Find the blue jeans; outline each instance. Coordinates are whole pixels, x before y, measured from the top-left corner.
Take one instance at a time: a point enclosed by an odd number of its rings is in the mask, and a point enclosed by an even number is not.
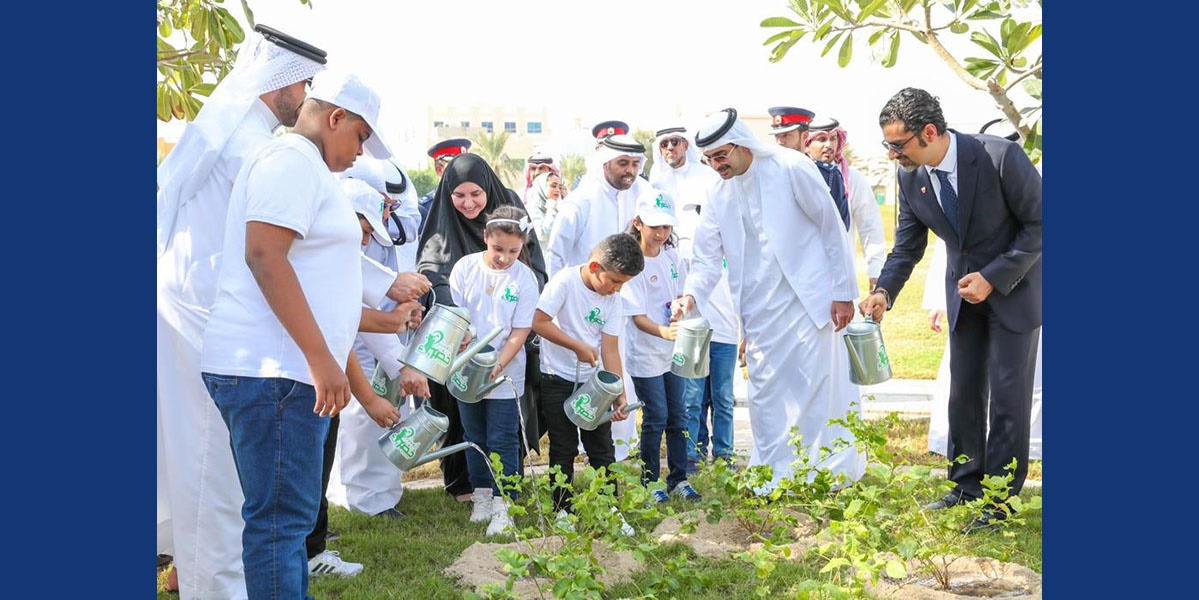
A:
[[[205,384],[229,430],[232,450],[244,499],[243,560],[249,600],[311,598],[308,594],[308,562],[305,539],[315,526],[320,501],[323,451],[330,420],[314,415],[315,391],[313,386],[289,379],[244,377],[202,373]]]
[[[520,448],[519,421],[516,398],[484,399],[476,403],[458,402],[459,413],[464,430],[464,440],[474,443],[489,456],[493,452],[499,453],[503,467],[503,475],[510,476],[518,473]],[[465,451],[469,478],[474,489],[490,488],[495,496],[501,492],[489,468],[489,461],[472,448]],[[509,485],[504,488],[515,498],[515,486]]]
[[[666,437],[668,473],[666,481],[668,490],[672,489],[680,482],[686,479],[687,440],[685,436],[687,412],[683,397],[684,379],[668,371],[662,375],[649,378],[631,377],[639,401],[644,403],[640,441],[640,454],[644,464],[643,483],[658,481],[660,474],[660,455],[663,433]]]
[[[717,342],[712,342],[709,349],[710,372],[707,378],[685,379],[684,397],[687,411],[687,428],[690,439],[688,443],[688,456],[690,461],[695,462],[700,458],[696,448],[696,441],[702,442],[700,435],[702,408],[706,399],[710,399],[712,415],[712,454],[718,458],[732,458],[734,454],[734,402],[733,379],[736,363],[737,345]]]

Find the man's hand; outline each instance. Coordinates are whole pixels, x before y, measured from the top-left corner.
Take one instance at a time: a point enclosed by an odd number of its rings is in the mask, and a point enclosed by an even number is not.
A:
[[[977,304],[986,300],[994,288],[979,272],[972,272],[959,279],[958,284],[958,290],[959,294],[963,299],[972,304]]]
[[[738,358],[738,366],[743,368],[747,366],[746,353],[746,339],[742,338],[739,343],[737,360]]]
[[[859,305],[859,310],[864,316],[868,316],[876,323],[881,323],[887,307],[887,301],[885,295],[880,292],[876,292],[866,297]]]
[[[398,306],[392,312],[399,314],[403,320],[402,327],[397,333],[402,333],[406,331],[416,329],[422,323],[424,307],[418,301],[413,300],[396,305]]]
[[[428,381],[426,377],[410,367],[403,367],[399,374],[401,390],[404,395],[426,398],[430,396]]]
[[[851,301],[833,301],[831,307],[830,312],[832,320],[835,326],[835,331],[839,331],[845,327],[853,318],[853,306]]]
[[[314,412],[322,417],[335,416],[347,405],[351,396],[349,380],[342,368],[330,356],[309,365],[309,370],[316,393]]]
[[[431,282],[423,274],[415,272],[400,272],[385,295],[399,303],[403,303],[415,300],[432,289]]]
[[[869,289],[873,290],[876,287],[878,279],[877,277],[871,277],[873,278],[869,278]]]
[[[937,333],[942,333],[942,328],[941,323],[946,315],[945,311],[934,309],[935,310],[930,310],[928,314],[930,329]]]
[[[695,302],[694,297],[688,294],[679,297],[673,300],[671,306],[671,320],[674,321],[695,309]]]

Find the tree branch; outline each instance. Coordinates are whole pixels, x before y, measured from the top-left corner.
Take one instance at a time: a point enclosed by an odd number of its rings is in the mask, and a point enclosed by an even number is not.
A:
[[[1009,91],[1015,87],[1019,82],[1031,76],[1037,75],[1042,72],[1042,65],[1038,64],[1038,65],[1016,78],[1007,86],[1006,90]]]
[[[971,74],[963,68],[941,43],[936,33],[928,28],[931,24],[931,5],[924,6],[925,28],[922,32],[925,36],[933,50],[950,68],[960,78],[970,86],[981,91],[987,91],[987,83]]]

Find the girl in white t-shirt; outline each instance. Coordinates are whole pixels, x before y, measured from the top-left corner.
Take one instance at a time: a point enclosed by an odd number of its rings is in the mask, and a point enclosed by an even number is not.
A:
[[[471,323],[481,335],[500,327],[505,331],[497,337],[498,361],[491,374],[491,381],[505,374],[512,380],[511,384],[502,384],[476,403],[457,402],[466,440],[475,444],[487,454],[499,453],[505,477],[515,475],[519,472],[520,424],[517,393],[524,389],[526,368],[524,343],[531,330],[534,312],[538,299],[538,284],[531,268],[527,266],[526,245],[532,225],[524,211],[513,206],[501,206],[486,216],[483,238],[486,246],[484,251],[464,256],[454,266],[448,279],[454,304],[469,310]],[[485,535],[500,535],[510,526],[509,501],[501,492],[483,456],[469,449],[466,456],[470,481],[474,488],[471,522],[490,522]],[[516,490],[506,485],[504,492],[511,498]]]
[[[641,426],[640,450],[644,468],[641,480],[647,485],[660,477],[660,451],[664,432],[666,439],[668,472],[665,489],[654,489],[652,495],[658,503],[669,501],[671,495],[696,502],[702,498],[686,480],[687,458],[687,415],[684,397],[685,380],[670,371],[674,340],[677,333],[677,324],[671,321],[670,303],[681,294],[686,273],[685,263],[680,258],[673,233],[676,220],[673,200],[668,194],[652,188],[638,198],[637,211],[628,231],[638,241],[645,258],[645,269],[621,290],[625,313],[630,319],[628,352],[626,369],[632,380],[637,397],[645,406]]]

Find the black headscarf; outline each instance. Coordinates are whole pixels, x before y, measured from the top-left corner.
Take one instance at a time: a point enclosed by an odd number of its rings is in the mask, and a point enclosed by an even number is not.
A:
[[[524,209],[518,197],[504,186],[494,171],[479,155],[462,152],[448,163],[432,199],[418,249],[417,270],[426,275],[432,284],[436,303],[454,305],[448,285],[448,278],[453,267],[461,257],[487,249],[483,237],[486,215],[503,205],[509,205]],[[453,206],[452,193],[463,182],[472,182],[484,189],[487,199],[486,207],[473,219],[467,219]],[[540,290],[548,279],[541,248],[534,231],[529,231],[525,249]]]

